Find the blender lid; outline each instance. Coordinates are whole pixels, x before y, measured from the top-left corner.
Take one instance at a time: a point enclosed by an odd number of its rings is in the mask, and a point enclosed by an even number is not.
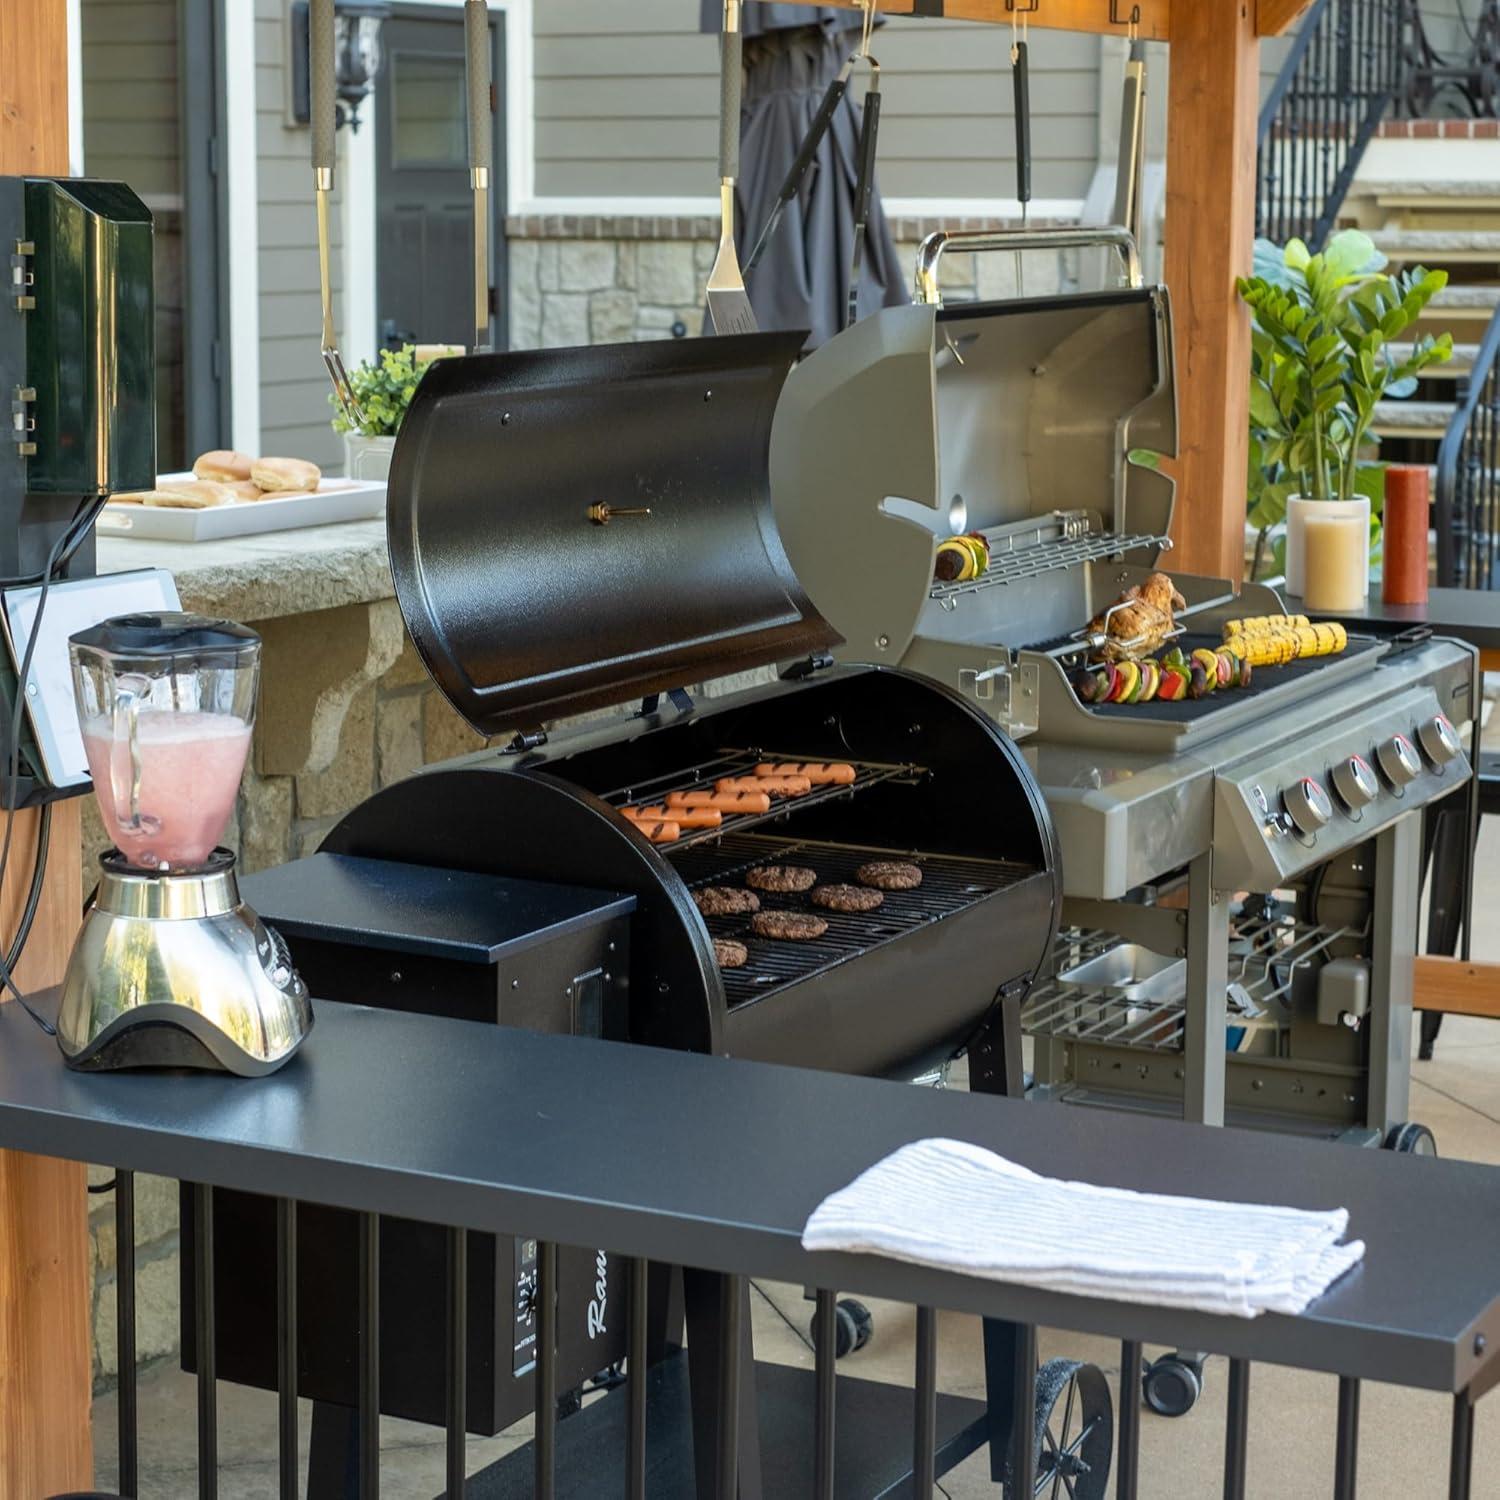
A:
[[[122,655],[160,659],[164,662],[190,657],[196,664],[228,666],[241,658],[252,657],[259,649],[260,637],[250,628],[232,621],[183,612],[150,612],[117,616],[70,636],[70,645]]]

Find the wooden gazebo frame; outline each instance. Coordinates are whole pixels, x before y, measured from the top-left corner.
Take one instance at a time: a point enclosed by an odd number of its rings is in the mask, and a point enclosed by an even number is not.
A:
[[[1138,0],[1038,0],[1027,21],[1033,26],[1122,35],[1134,24],[1140,36],[1171,44],[1165,278],[1173,293],[1180,410],[1176,557],[1187,571],[1234,579],[1242,576],[1248,420],[1249,322],[1235,295],[1234,276],[1249,269],[1252,242],[1259,38],[1286,30],[1308,0]],[[0,1495],[39,1496],[92,1487],[87,1209],[82,1167],[48,1158],[0,1153]],[[0,4],[0,174],[62,174],[68,171],[68,33],[66,0]],[[58,804],[47,886],[19,981],[38,988],[59,981],[80,915],[78,801]],[[881,0],[880,11],[1008,23],[1013,13],[1006,0]],[[37,834],[37,814],[21,813],[11,866],[26,871]],[[0,929],[14,931],[25,890],[19,876],[0,897]]]

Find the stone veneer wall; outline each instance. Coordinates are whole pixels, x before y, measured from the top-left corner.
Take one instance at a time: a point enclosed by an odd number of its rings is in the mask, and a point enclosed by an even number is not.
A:
[[[337,819],[366,797],[422,767],[481,748],[484,743],[435,692],[408,639],[394,598],[250,623],[264,641],[261,698],[253,754],[226,842],[240,852],[242,870],[253,872],[313,852]],[[563,218],[511,220],[511,347],[553,347],[696,334],[702,326],[702,288],[717,243],[717,222],[704,219]],[[178,1201],[176,1184],[142,1175],[136,1178],[138,1351],[142,1362],[173,1355],[178,1347]],[[116,1262],[112,1197],[98,1194],[91,1213],[96,1384],[109,1386],[115,1373],[114,1279]],[[1014,258],[1008,254],[946,256],[942,278],[950,299],[1014,296]],[[916,245],[932,228],[988,228],[991,222],[900,219],[892,224],[904,265],[915,266]],[[1056,291],[1072,274],[1064,258],[1033,255],[1027,261],[1025,291],[1034,295]],[[85,870],[108,845],[91,797],[84,812]],[[765,673],[712,683],[702,690],[710,695],[747,685]],[[108,1170],[94,1169],[93,1183],[107,1182]]]

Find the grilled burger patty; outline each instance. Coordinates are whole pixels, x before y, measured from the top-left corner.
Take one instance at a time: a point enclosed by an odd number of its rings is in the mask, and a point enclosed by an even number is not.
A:
[[[760,901],[754,891],[736,887],[708,886],[691,892],[692,899],[704,916],[728,916],[757,912],[760,908]]]
[[[817,881],[816,872],[810,869],[789,865],[766,865],[751,869],[745,877],[746,884],[758,890],[776,893],[799,893],[808,891]]]
[[[835,883],[816,886],[809,897],[812,904],[837,912],[846,913],[861,913],[873,910],[883,904],[884,896],[880,890],[851,884]]]
[[[885,891],[902,891],[914,889],[921,885],[923,877],[919,867],[908,862],[892,861],[873,861],[863,865],[858,869],[856,878],[861,885]]]
[[[731,969],[742,967],[748,962],[748,951],[745,944],[731,939],[713,938],[713,944],[716,961],[720,968]]]
[[[810,941],[822,936],[827,930],[827,923],[822,918],[809,914],[785,911],[762,911],[752,917],[752,929],[758,936],[785,941]]]

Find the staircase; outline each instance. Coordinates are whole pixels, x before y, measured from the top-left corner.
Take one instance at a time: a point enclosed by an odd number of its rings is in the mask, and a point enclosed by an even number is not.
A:
[[[1380,403],[1371,430],[1382,439],[1382,459],[1433,464],[1472,374],[1481,340],[1500,306],[1500,174],[1494,180],[1468,182],[1382,183],[1371,187],[1361,215],[1393,271],[1420,265],[1449,271],[1450,285],[1431,303],[1421,331],[1451,331],[1456,346],[1453,361],[1430,370],[1413,398]]]

